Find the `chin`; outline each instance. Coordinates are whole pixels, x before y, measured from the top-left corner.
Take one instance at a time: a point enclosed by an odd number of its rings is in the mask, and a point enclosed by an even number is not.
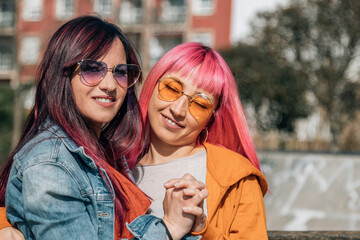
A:
[[[110,123],[113,119],[115,117],[109,118],[111,117],[106,117],[102,118],[98,119],[100,118],[96,119],[95,119],[92,121],[99,125],[104,125]]]

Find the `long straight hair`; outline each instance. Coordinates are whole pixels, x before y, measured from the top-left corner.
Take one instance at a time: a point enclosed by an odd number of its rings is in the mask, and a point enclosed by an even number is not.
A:
[[[85,153],[93,159],[98,168],[109,169],[108,165],[104,164],[104,160],[117,170],[127,176],[120,160],[122,155],[128,154],[134,147],[140,136],[142,123],[139,105],[135,93],[134,87],[129,88],[121,108],[112,121],[104,127],[98,139],[95,133],[90,127],[89,120],[82,115],[75,103],[71,86],[71,80],[78,63],[81,59],[98,59],[107,53],[116,39],[120,40],[125,48],[127,64],[138,64],[135,49],[117,26],[94,16],[83,16],[69,21],[60,27],[54,34],[49,42],[38,70],[35,104],[28,118],[19,142],[15,149],[11,154],[0,178],[0,204],[4,206],[6,186],[14,155],[27,143],[42,131],[44,123],[48,118],[61,127],[77,145],[84,147]],[[115,192],[115,212],[120,224],[121,232],[124,225],[124,217],[128,209],[126,199],[121,192],[121,187],[116,184],[114,175],[107,171]]]
[[[222,57],[214,50],[199,43],[188,42],[178,45],[166,53],[155,65],[150,72],[145,82],[141,92],[139,102],[141,107],[143,120],[147,126],[143,131],[144,136],[140,145],[142,149],[138,149],[141,157],[148,151],[150,143],[150,125],[147,117],[150,99],[157,82],[166,74],[173,72],[180,73],[183,77],[191,74],[194,85],[211,93],[219,99],[219,103],[208,125],[208,135],[207,142],[225,147],[239,153],[248,158],[255,167],[260,169],[260,165],[250,134],[244,113],[242,105],[239,98],[235,81],[230,69]],[[198,142],[201,142],[201,133],[198,137]]]

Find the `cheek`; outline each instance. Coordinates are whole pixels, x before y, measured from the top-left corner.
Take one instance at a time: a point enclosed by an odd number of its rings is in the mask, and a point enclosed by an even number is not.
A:
[[[77,81],[76,80],[72,80],[71,86],[72,88],[72,95],[76,105],[78,108],[79,109],[81,110],[82,106],[84,101],[82,97],[83,95],[83,89],[79,87],[79,85]]]
[[[158,100],[156,91],[154,90],[149,102],[148,109],[148,113],[149,117],[152,116],[152,115],[157,108],[159,104],[158,101],[160,100]]]

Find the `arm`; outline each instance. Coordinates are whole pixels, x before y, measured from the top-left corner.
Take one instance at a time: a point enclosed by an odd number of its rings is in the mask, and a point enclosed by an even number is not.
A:
[[[0,239],[5,240],[25,240],[25,239],[21,232],[18,230],[12,227],[6,227],[0,230]]]
[[[257,240],[268,239],[267,234],[265,210],[263,196],[258,182],[256,176],[248,176],[240,181],[237,185],[232,186],[228,191],[228,195],[224,204],[220,208],[222,215],[219,216],[224,224],[226,223],[226,230],[215,227],[215,225],[210,222],[207,229],[203,235],[203,239],[219,240],[252,239]],[[237,199],[241,199],[239,203],[235,203]],[[233,208],[234,204],[236,208]]]
[[[10,222],[22,232],[26,238],[31,237],[35,239],[97,239],[97,230],[92,221],[85,206],[91,202],[84,196],[82,196],[77,183],[70,172],[59,164],[51,163],[44,163],[31,166],[24,170],[21,181],[17,176],[12,176],[8,182],[6,196],[6,204],[7,214]]]
[[[166,234],[165,228],[164,227],[161,223],[162,220],[152,215],[145,214],[147,215],[142,215],[138,217],[133,221],[129,224],[128,223],[126,224],[128,228],[133,234],[135,237],[131,240],[138,240],[142,239],[151,240],[169,240],[169,239]],[[188,234],[181,238],[183,240],[200,240],[201,238],[202,237],[196,236],[192,236]],[[123,239],[121,240],[125,240],[127,239]]]

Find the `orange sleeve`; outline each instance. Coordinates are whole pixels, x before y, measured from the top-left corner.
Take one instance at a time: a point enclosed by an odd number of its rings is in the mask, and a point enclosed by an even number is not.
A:
[[[232,219],[232,223],[226,227],[225,231],[212,224],[209,225],[203,236],[203,240],[240,240],[238,239],[259,240],[268,239],[267,233],[265,209],[262,192],[256,176],[252,175],[240,181],[239,185],[232,190],[233,192],[228,195],[226,202],[233,203],[237,201],[239,202],[237,204],[223,205],[226,209],[219,209],[222,213],[220,217],[225,220],[218,222],[222,225],[230,219]],[[227,221],[225,221],[227,217]]]
[[[2,229],[6,227],[12,227],[12,225],[8,222],[6,214],[6,210],[5,207],[0,207],[0,229]]]

